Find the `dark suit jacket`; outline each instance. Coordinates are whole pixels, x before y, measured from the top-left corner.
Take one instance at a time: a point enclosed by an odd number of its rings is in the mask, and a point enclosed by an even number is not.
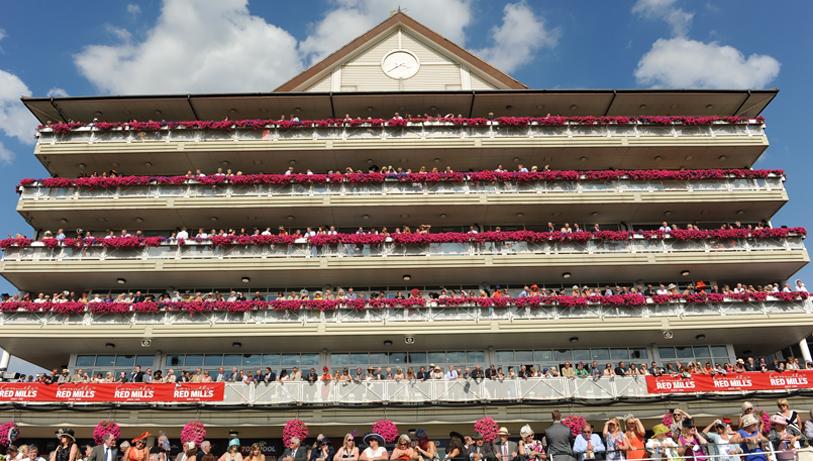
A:
[[[547,453],[554,455],[554,459],[560,459],[563,461],[575,461],[572,450],[573,438],[569,428],[560,422],[555,422],[545,430],[545,438],[547,442]]]
[[[295,461],[306,461],[307,457],[307,448],[302,446],[297,448],[296,454],[293,457]],[[286,448],[283,454],[282,458],[287,458],[292,456],[292,451],[290,448]]]
[[[93,448],[91,455],[87,461],[106,461],[105,456],[104,445],[98,445]],[[111,461],[116,461],[118,454],[117,448],[113,447],[111,449],[112,452]]]
[[[508,451],[510,457],[514,453],[518,453],[518,447],[517,443],[509,440],[507,441],[508,447]],[[495,456],[497,455],[501,455],[502,451],[502,442],[499,440],[497,440],[494,445]],[[511,457],[511,459],[503,459],[500,461],[513,461],[517,457]]]
[[[490,443],[484,443],[482,447],[477,447],[476,444],[469,447],[469,456],[472,461],[474,458],[474,454],[479,452],[481,455],[481,461],[496,461],[497,459],[496,454],[494,450],[494,446]]]

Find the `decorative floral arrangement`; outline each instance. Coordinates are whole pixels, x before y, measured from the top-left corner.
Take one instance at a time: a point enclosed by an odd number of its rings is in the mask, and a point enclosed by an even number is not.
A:
[[[396,441],[399,436],[399,432],[397,427],[393,421],[389,419],[380,419],[373,424],[371,428],[371,432],[381,435],[386,443],[392,443]]]
[[[183,444],[191,441],[198,445],[205,440],[207,432],[203,423],[199,421],[190,421],[181,429],[180,439]]]
[[[417,233],[393,233],[388,235],[367,233],[359,234],[318,234],[309,238],[299,235],[234,235],[212,236],[207,240],[196,243],[200,245],[225,246],[231,245],[256,246],[306,244],[320,246],[344,244],[351,245],[380,245],[386,243],[405,245],[423,245],[443,243],[531,242],[585,242],[593,240],[622,241],[636,239],[653,239],[687,241],[757,239],[773,239],[807,235],[804,227],[777,227],[773,228],[750,229],[744,228],[691,230],[677,229],[666,232],[657,230],[621,231],[576,231],[572,232],[519,230],[515,231],[491,231],[475,233],[459,232]],[[60,241],[55,238],[45,238],[37,241],[47,248],[66,247],[78,248],[91,247],[103,247],[119,249],[150,247],[165,245],[185,245],[185,241],[171,241],[163,237],[124,237],[85,238],[66,238]],[[0,249],[15,247],[30,247],[35,241],[26,237],[14,237],[0,240]]]
[[[574,415],[570,415],[562,418],[562,423],[570,429],[571,434],[575,437],[582,433],[582,431],[587,422],[583,416]]]
[[[668,427],[671,427],[674,422],[673,416],[671,412],[667,410],[662,417],[662,424],[663,424]]]
[[[378,309],[424,308],[431,300],[414,296],[406,299],[397,298],[337,300],[283,300],[263,301],[257,300],[235,301],[147,301],[135,303],[111,302],[94,302],[88,303],[76,301],[38,303],[31,301],[8,301],[0,303],[0,312],[49,312],[65,315],[76,315],[88,312],[99,315],[128,313],[185,312],[192,314],[212,312],[228,312],[237,313],[258,310],[291,311],[309,310],[330,311],[341,309],[351,309],[355,310]],[[796,291],[792,292],[779,292],[705,293],[654,295],[649,297],[639,293],[582,296],[558,295],[515,297],[461,297],[432,299],[431,303],[440,307],[461,307],[476,306],[482,308],[538,308],[555,306],[566,307],[583,307],[591,305],[600,305],[618,307],[639,307],[645,305],[666,305],[674,303],[701,304],[716,304],[728,302],[793,302],[807,299],[810,293]]]
[[[5,447],[14,442],[19,436],[20,432],[18,426],[14,422],[10,421],[0,425],[0,446]]]
[[[120,426],[115,422],[111,420],[101,420],[95,427],[93,431],[93,439],[97,445],[102,444],[107,434],[112,434],[114,438],[118,439],[121,433]]]
[[[685,181],[739,179],[759,179],[784,176],[784,170],[716,169],[687,170],[559,170],[528,172],[498,172],[494,171],[458,172],[376,173],[292,174],[247,174],[236,176],[215,175],[197,176],[128,176],[65,178],[59,177],[38,179],[26,178],[20,181],[18,191],[23,187],[100,189],[122,187],[141,187],[153,185],[199,185],[203,186],[232,185],[275,185],[280,186],[294,184],[370,184],[390,182],[417,183],[515,182],[520,183],[543,182],[609,181],[614,180],[643,181],[662,181],[666,180]]]
[[[497,439],[498,435],[499,428],[497,422],[492,418],[488,416],[479,419],[475,421],[474,426],[474,431],[479,433],[483,436],[483,440],[488,443],[492,442]]]
[[[87,124],[80,122],[54,123],[47,125],[39,125],[38,130],[50,130],[60,134],[81,128],[92,128],[97,131],[125,130],[151,132],[163,130],[183,129],[228,131],[242,129],[247,130],[312,128],[327,127],[395,127],[416,126],[424,124],[450,126],[484,126],[488,125],[516,127],[525,126],[607,125],[672,125],[705,126],[716,124],[764,124],[764,118],[760,116],[753,118],[730,116],[571,116],[549,115],[541,117],[530,116],[483,118],[442,117],[374,118],[360,118],[303,120],[248,119],[243,120],[171,121],[141,121],[115,122],[97,121]]]
[[[767,435],[771,430],[772,425],[770,419],[771,415],[768,412],[758,407],[754,409],[754,413],[759,417],[761,424],[761,429],[763,434]]]
[[[294,419],[286,421],[282,431],[283,444],[288,447],[292,438],[297,437],[300,441],[304,441],[307,438],[309,433],[307,425],[301,419]]]

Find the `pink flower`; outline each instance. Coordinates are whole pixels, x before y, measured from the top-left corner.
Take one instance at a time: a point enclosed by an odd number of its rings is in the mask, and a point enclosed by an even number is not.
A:
[[[93,431],[93,439],[97,445],[103,443],[104,439],[107,434],[112,434],[114,438],[118,439],[120,436],[120,426],[112,420],[101,420],[95,427]]]
[[[10,421],[0,425],[0,446],[5,447],[14,442],[19,436],[20,432],[18,426],[14,422]]]
[[[479,433],[483,436],[483,440],[488,443],[492,442],[497,439],[499,430],[498,426],[496,422],[493,418],[486,416],[475,421],[474,426],[474,431]]]
[[[304,441],[307,438],[309,433],[307,425],[301,419],[293,419],[287,421],[284,426],[282,432],[283,444],[288,447],[292,438],[297,437],[300,441]]]
[[[191,421],[183,426],[180,436],[181,443],[193,442],[198,446],[205,438],[207,433],[204,424],[199,421]]]
[[[393,421],[389,419],[380,419],[373,424],[371,428],[371,432],[381,435],[386,443],[392,443],[396,441],[399,436],[399,432],[397,427]]]
[[[580,434],[586,424],[586,420],[583,416],[571,415],[572,416],[567,416],[562,419],[562,423],[570,429],[571,433],[574,437]]]

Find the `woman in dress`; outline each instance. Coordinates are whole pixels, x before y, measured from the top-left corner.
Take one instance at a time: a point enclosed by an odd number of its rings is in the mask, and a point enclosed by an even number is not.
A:
[[[429,437],[427,433],[424,429],[420,428],[415,431],[415,436],[417,440],[415,444],[415,449],[419,457],[423,461],[430,461],[435,459],[437,455],[437,448],[435,443]]]
[[[628,449],[626,453],[626,458],[629,460],[638,460],[646,457],[645,442],[645,430],[643,425],[640,420],[632,415],[628,415],[625,419],[626,430],[625,435],[628,445]]]
[[[677,458],[677,451],[678,447],[674,440],[669,436],[670,428],[663,424],[658,424],[653,427],[653,437],[648,440],[646,444],[646,450],[650,453],[651,457],[657,460],[669,461]]]
[[[739,456],[742,452],[739,445],[740,441],[739,434],[731,430],[730,426],[726,424],[718,418],[702,430],[710,444],[710,454],[716,455],[715,460],[724,461],[739,461]]]
[[[383,445],[384,444],[384,440],[382,436],[376,433],[372,433],[365,436],[364,441],[367,447],[362,453],[360,457],[360,461],[381,461],[389,459],[389,453]]]
[[[606,422],[602,431],[605,439],[606,455],[606,461],[624,461],[625,459],[626,451],[629,447],[625,434],[620,428],[620,424],[617,418],[611,418]]]
[[[194,441],[189,441],[184,444],[184,453],[185,461],[197,461],[198,455],[199,457],[199,452],[197,447]]]
[[[147,461],[149,458],[149,449],[146,443],[151,434],[149,432],[145,432],[132,439],[130,446],[124,454],[124,461]]]
[[[262,453],[260,445],[257,443],[253,443],[250,447],[249,451],[249,455],[244,459],[247,461],[265,461],[266,459],[265,455]]]
[[[794,431],[795,430],[801,432],[802,425],[801,419],[798,413],[790,408],[789,401],[785,398],[780,398],[777,402],[778,411],[777,414],[785,419],[789,430]]]
[[[451,432],[449,441],[445,456],[443,461],[458,460],[468,460],[468,455],[464,443],[464,437],[459,432]]]
[[[243,461],[242,453],[241,455],[240,450],[240,441],[236,438],[232,438],[229,442],[228,448],[226,453],[221,456],[218,461]]]
[[[400,461],[413,461],[418,459],[419,457],[415,449],[411,446],[412,442],[407,434],[401,434],[398,439],[396,446],[393,450],[390,459]]]
[[[518,444],[518,453],[521,458],[526,461],[534,461],[543,460],[547,458],[543,445],[540,441],[534,439],[535,434],[530,425],[524,425],[520,430],[520,436],[521,438]]]
[[[684,457],[688,461],[705,461],[708,459],[705,447],[708,443],[697,430],[693,420],[689,418],[684,420],[682,424],[681,434],[678,438],[678,451],[679,455]]]
[[[798,442],[799,438],[799,432],[791,430],[785,417],[781,415],[773,415],[771,419],[772,428],[768,436],[768,438],[776,451],[776,457],[777,461],[792,461],[796,459],[796,452],[799,447]]]
[[[79,456],[79,449],[76,443],[74,432],[72,429],[60,429],[57,433],[57,438],[60,442],[55,451],[52,452],[50,456],[50,461],[76,461]]]
[[[359,461],[359,450],[355,443],[353,434],[349,433],[344,436],[342,447],[338,450],[334,456],[334,461]]]

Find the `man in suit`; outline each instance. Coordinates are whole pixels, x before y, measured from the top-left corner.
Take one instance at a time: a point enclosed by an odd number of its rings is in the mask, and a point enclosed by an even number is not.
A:
[[[513,461],[517,459],[518,450],[517,443],[509,440],[510,433],[506,427],[500,427],[498,434],[499,438],[495,443],[495,456],[498,461]]]
[[[469,449],[469,455],[470,461],[496,461],[497,459],[493,445],[484,443],[482,434],[478,432],[474,432],[472,435],[473,444]]]
[[[566,461],[575,461],[572,449],[573,438],[570,429],[562,423],[560,410],[553,410],[551,414],[553,422],[545,431],[545,438],[547,442],[547,453],[557,460]]]
[[[101,444],[94,447],[88,461],[116,461],[118,456],[116,445],[116,439],[113,435],[109,433],[105,435]]]
[[[306,449],[300,446],[301,440],[296,437],[292,437],[289,443],[289,447],[286,448],[280,461],[305,461],[307,457]]]

